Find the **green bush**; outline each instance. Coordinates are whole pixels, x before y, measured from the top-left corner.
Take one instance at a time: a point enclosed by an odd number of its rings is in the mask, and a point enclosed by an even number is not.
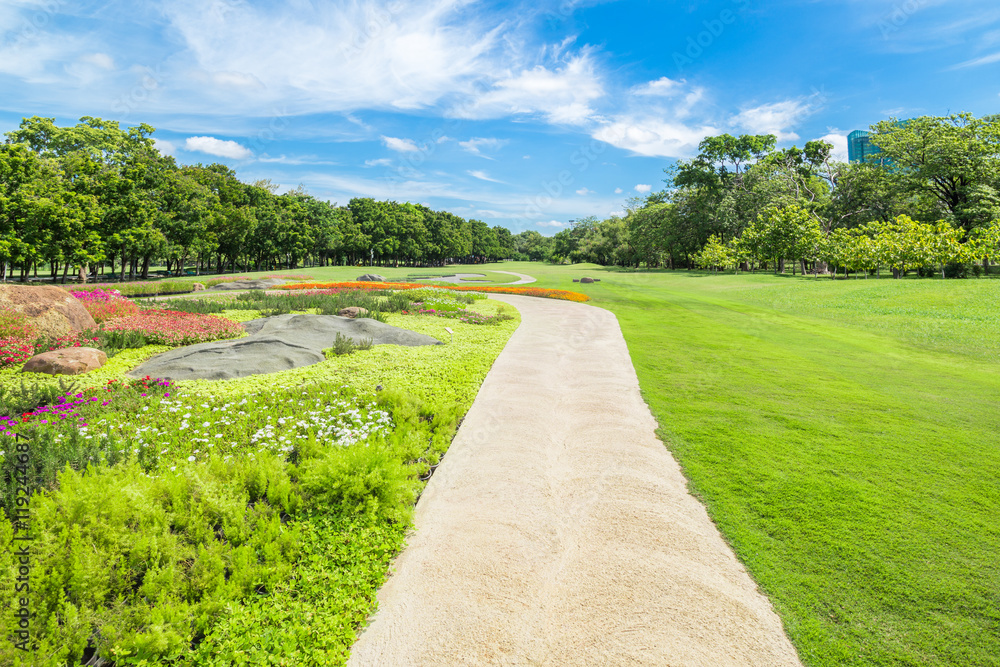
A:
[[[944,274],[946,278],[959,278],[963,279],[968,277],[969,265],[965,263],[955,262],[944,265]]]
[[[373,339],[363,339],[357,343],[352,339],[339,332],[337,332],[333,347],[323,351],[335,355],[339,355],[350,354],[358,350],[367,350],[371,348],[373,343]]]
[[[193,282],[176,280],[160,280],[158,281],[111,283],[76,285],[71,286],[73,291],[92,291],[100,289],[106,290],[111,289],[118,290],[124,297],[151,296],[162,294],[187,293],[194,291]]]
[[[377,443],[360,443],[329,449],[316,458],[304,461],[299,468],[301,488],[311,508],[327,508],[338,513],[370,515],[387,519],[396,523],[408,523],[413,503],[416,499],[418,483],[411,471],[385,444]]]
[[[54,378],[52,382],[40,384],[36,383],[25,383],[25,377],[20,377],[18,385],[8,380],[0,383],[0,417],[18,417],[41,406],[55,404],[62,397],[75,393],[78,388],[77,382],[61,378]]]
[[[228,604],[271,591],[291,575],[297,555],[297,527],[283,525],[281,517],[296,512],[300,505],[282,461],[262,456],[255,462],[216,462],[203,466],[187,466],[151,479],[135,464],[90,467],[85,471],[65,470],[51,492],[34,495],[30,515],[37,538],[32,542],[32,568],[39,573],[31,600],[38,644],[33,665],[77,664],[96,655],[108,662],[145,658],[156,664],[187,652],[219,619]],[[9,522],[0,522],[0,568],[9,569],[13,561]],[[0,643],[0,664],[15,664],[16,650],[9,642]],[[5,636],[13,631],[17,620],[6,612],[0,624]],[[16,608],[12,585],[4,589],[4,608]],[[11,572],[0,570],[5,581],[14,581]]]

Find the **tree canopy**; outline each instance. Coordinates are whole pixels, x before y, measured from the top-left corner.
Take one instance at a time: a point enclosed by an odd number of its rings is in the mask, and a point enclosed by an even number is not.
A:
[[[115,122],[85,116],[75,127],[58,127],[52,118],[27,117],[0,145],[0,265],[6,278],[8,265],[25,279],[31,271],[47,264],[52,277],[66,279],[68,272],[99,266],[124,277],[147,276],[151,263],[162,260],[170,271],[180,273],[193,261],[196,272],[213,266],[217,270],[292,268],[305,261],[315,263],[438,264],[450,260],[474,263],[513,257],[518,253],[516,238],[505,228],[412,204],[355,197],[345,207],[317,199],[300,187],[280,195],[269,180],[244,184],[229,167],[219,164],[183,166],[156,150],[149,125],[124,128]]]

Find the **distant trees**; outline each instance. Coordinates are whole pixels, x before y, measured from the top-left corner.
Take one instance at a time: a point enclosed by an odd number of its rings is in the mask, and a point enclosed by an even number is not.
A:
[[[862,271],[878,275],[881,268],[891,269],[897,277],[911,270],[948,276],[983,271],[1000,251],[1000,115],[976,118],[967,113],[948,116],[884,121],[874,126],[871,141],[882,149],[878,163],[846,164],[831,159],[832,145],[814,140],[799,148],[777,149],[774,135],[722,135],[703,139],[696,158],[680,161],[667,171],[666,188],[629,207],[624,217],[583,221],[555,235],[550,258],[555,261],[585,261],[626,266],[727,268],[784,271],[791,260],[792,270],[820,274]]]
[[[518,255],[517,239],[506,229],[411,204],[356,198],[343,207],[316,199],[300,188],[281,195],[269,180],[243,184],[229,168],[221,164],[182,166],[156,151],[148,124],[124,129],[114,122],[86,116],[74,127],[57,127],[52,118],[26,118],[0,145],[0,278],[19,271],[21,281],[46,266],[52,278],[65,281],[70,273],[97,267],[121,279],[147,276],[153,261],[164,261],[168,271],[179,274],[193,264],[194,272],[293,268],[302,263],[440,264],[446,261],[486,262]],[[532,252],[539,260],[548,254]]]

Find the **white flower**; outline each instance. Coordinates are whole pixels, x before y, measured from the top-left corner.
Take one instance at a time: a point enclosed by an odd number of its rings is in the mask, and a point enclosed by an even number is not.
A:
[[[190,462],[194,462],[196,459],[196,457],[192,455],[188,457],[188,461]]]

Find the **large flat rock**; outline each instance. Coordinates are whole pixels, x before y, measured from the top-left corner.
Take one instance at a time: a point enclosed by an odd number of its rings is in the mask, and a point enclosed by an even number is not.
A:
[[[374,344],[413,346],[442,344],[433,337],[368,319],[354,319],[330,315],[300,315],[289,314],[249,321],[243,324],[249,335],[245,338],[198,344],[175,349],[153,357],[129,373],[128,377],[139,378],[146,376],[175,380],[207,379],[212,380],[234,379],[256,374],[271,373],[317,363],[325,359],[322,350],[333,346],[337,332],[357,342],[370,338]]]
[[[261,279],[257,280],[243,280],[220,283],[213,286],[208,290],[221,291],[247,290],[264,289],[269,289],[284,284],[286,281],[282,279]]]

